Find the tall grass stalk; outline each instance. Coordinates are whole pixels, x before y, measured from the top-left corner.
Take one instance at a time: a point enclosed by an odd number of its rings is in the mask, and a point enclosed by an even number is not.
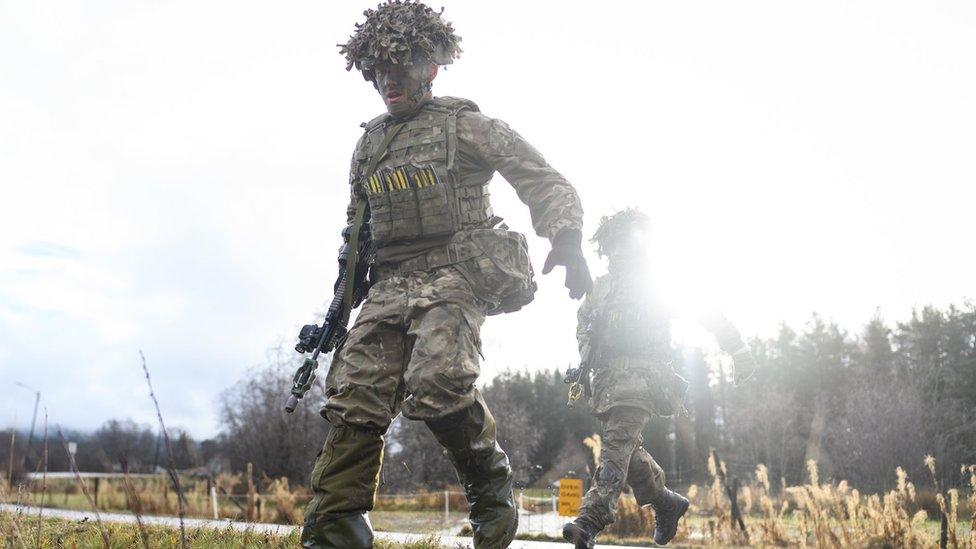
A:
[[[175,461],[170,440],[163,419],[158,401],[154,393],[149,372],[143,352],[140,350],[139,352],[143,369],[149,390],[150,396],[154,404],[160,426],[162,432],[167,453],[168,468],[167,468],[177,492],[179,521],[180,527],[181,547],[184,549],[189,549],[184,522],[185,514],[183,495],[178,475],[175,466]]]
[[[75,478],[95,515],[97,524],[100,531],[103,542],[106,549],[110,549],[110,544],[109,535],[102,522],[101,517],[96,504],[89,491],[87,484],[81,476],[73,455],[69,450],[67,442],[59,425],[57,428],[59,440],[60,440],[68,457],[70,466]]]
[[[131,482],[127,458],[123,454],[119,459],[123,474],[123,481],[128,503],[128,507],[132,510],[135,517],[141,540],[145,549],[149,549],[149,545],[148,534],[142,520],[141,508],[142,508],[140,499]]]
[[[7,474],[7,481],[11,487],[13,485],[13,471],[14,453],[16,437],[16,429],[11,428],[10,453]],[[14,419],[14,425],[16,425],[16,413]]]
[[[936,496],[940,511],[940,535],[939,548],[944,549],[948,547],[949,533],[949,520],[947,506],[944,494],[936,472],[936,459],[931,455],[926,455],[924,459],[924,463],[930,472],[937,495]]]
[[[971,512],[970,529],[968,539],[969,546],[976,547],[976,465],[964,465],[962,468],[962,474],[965,474],[968,470],[969,476],[970,489],[969,506]]]
[[[27,548],[27,546],[20,532],[19,525],[19,513],[11,513],[11,531],[9,537],[4,531],[5,537],[5,542],[10,542],[8,546],[13,547],[13,540],[19,540],[22,547]],[[5,502],[9,501],[9,495],[7,491],[7,486],[10,485],[9,482],[0,482],[0,502]]]
[[[45,406],[44,427],[44,439],[42,460],[43,462],[43,474],[42,479],[41,494],[38,513],[37,538],[35,546],[36,549],[40,548],[43,509],[44,507],[47,484],[48,460],[48,412]]]

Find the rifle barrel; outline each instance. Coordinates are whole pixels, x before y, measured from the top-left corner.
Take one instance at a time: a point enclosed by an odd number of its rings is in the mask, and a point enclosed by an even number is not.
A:
[[[287,413],[293,413],[297,406],[299,400],[295,394],[290,394],[288,397],[284,408]]]
[[[346,332],[346,325],[348,321],[349,311],[342,311],[347,291],[352,291],[352,308],[357,307],[363,300],[368,290],[366,281],[369,267],[375,256],[375,247],[367,240],[360,244],[359,262],[366,268],[357,269],[356,277],[349,289],[348,274],[343,265],[336,287],[335,293],[322,326],[321,332],[309,360],[313,363],[308,371],[303,373],[304,364],[299,370],[301,375],[296,374],[296,379],[285,404],[285,411],[291,413],[296,409],[299,401],[304,395],[310,380],[317,365],[317,358],[323,352],[327,353],[335,349],[337,345]]]

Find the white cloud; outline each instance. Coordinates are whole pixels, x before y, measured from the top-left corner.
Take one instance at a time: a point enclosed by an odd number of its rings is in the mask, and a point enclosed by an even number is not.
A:
[[[0,314],[0,377],[42,386],[53,420],[89,428],[112,416],[152,421],[136,350],[145,349],[168,421],[213,434],[215,395],[264,357],[265,347],[291,336],[329,298],[339,226],[345,207],[348,157],[362,121],[372,118],[382,105],[358,74],[345,72],[337,48],[373,1],[347,3],[174,2],[0,3]],[[914,304],[953,302],[973,293],[974,258],[967,252],[974,169],[969,157],[976,144],[976,75],[969,52],[976,50],[976,11],[970,3],[818,2],[602,3],[597,10],[564,2],[443,2],[463,38],[464,56],[437,79],[438,93],[471,97],[490,115],[508,120],[581,189],[589,233],[602,213],[637,204],[651,215],[662,245],[656,265],[716,296],[747,333],[773,333],[780,319],[799,324],[815,309],[854,329],[880,305],[888,318],[902,317]],[[541,277],[538,301],[518,314],[489,319],[485,329],[486,376],[508,367],[562,367],[574,358],[574,304],[566,298],[559,276]],[[529,231],[528,214],[502,180],[495,183],[496,210],[516,229]],[[0,405],[0,415],[11,417],[24,403],[13,398]],[[548,249],[544,240],[531,239],[537,267]]]

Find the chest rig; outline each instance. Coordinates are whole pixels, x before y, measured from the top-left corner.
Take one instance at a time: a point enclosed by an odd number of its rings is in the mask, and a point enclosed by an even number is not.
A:
[[[356,153],[360,185],[369,205],[371,234],[377,247],[404,241],[450,236],[463,229],[484,227],[492,217],[487,184],[462,185],[457,162],[457,115],[465,109],[478,110],[475,104],[467,100],[447,97],[430,100],[401,128],[389,144],[373,175],[366,180],[362,179],[364,167],[376,153],[393,122],[386,116],[375,119],[366,125],[366,136]]]
[[[606,357],[629,357],[639,359],[650,359],[657,363],[666,364],[671,358],[670,317],[647,295],[641,295],[647,291],[638,287],[642,285],[626,280],[614,280],[605,301],[597,313],[598,322],[602,323],[601,351]]]

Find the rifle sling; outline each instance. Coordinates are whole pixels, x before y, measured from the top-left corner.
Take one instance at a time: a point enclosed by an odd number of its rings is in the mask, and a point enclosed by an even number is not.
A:
[[[353,304],[353,296],[355,292],[359,257],[359,237],[364,220],[367,203],[354,189],[353,196],[356,201],[356,209],[351,228],[349,239],[349,254],[346,265],[347,277],[348,284],[346,285],[340,319],[343,326],[347,323]],[[388,130],[384,138],[368,163],[362,177],[357,183],[358,186],[362,181],[367,180],[372,176],[379,162],[385,155],[388,146],[398,132],[404,127],[406,123],[399,123]]]

